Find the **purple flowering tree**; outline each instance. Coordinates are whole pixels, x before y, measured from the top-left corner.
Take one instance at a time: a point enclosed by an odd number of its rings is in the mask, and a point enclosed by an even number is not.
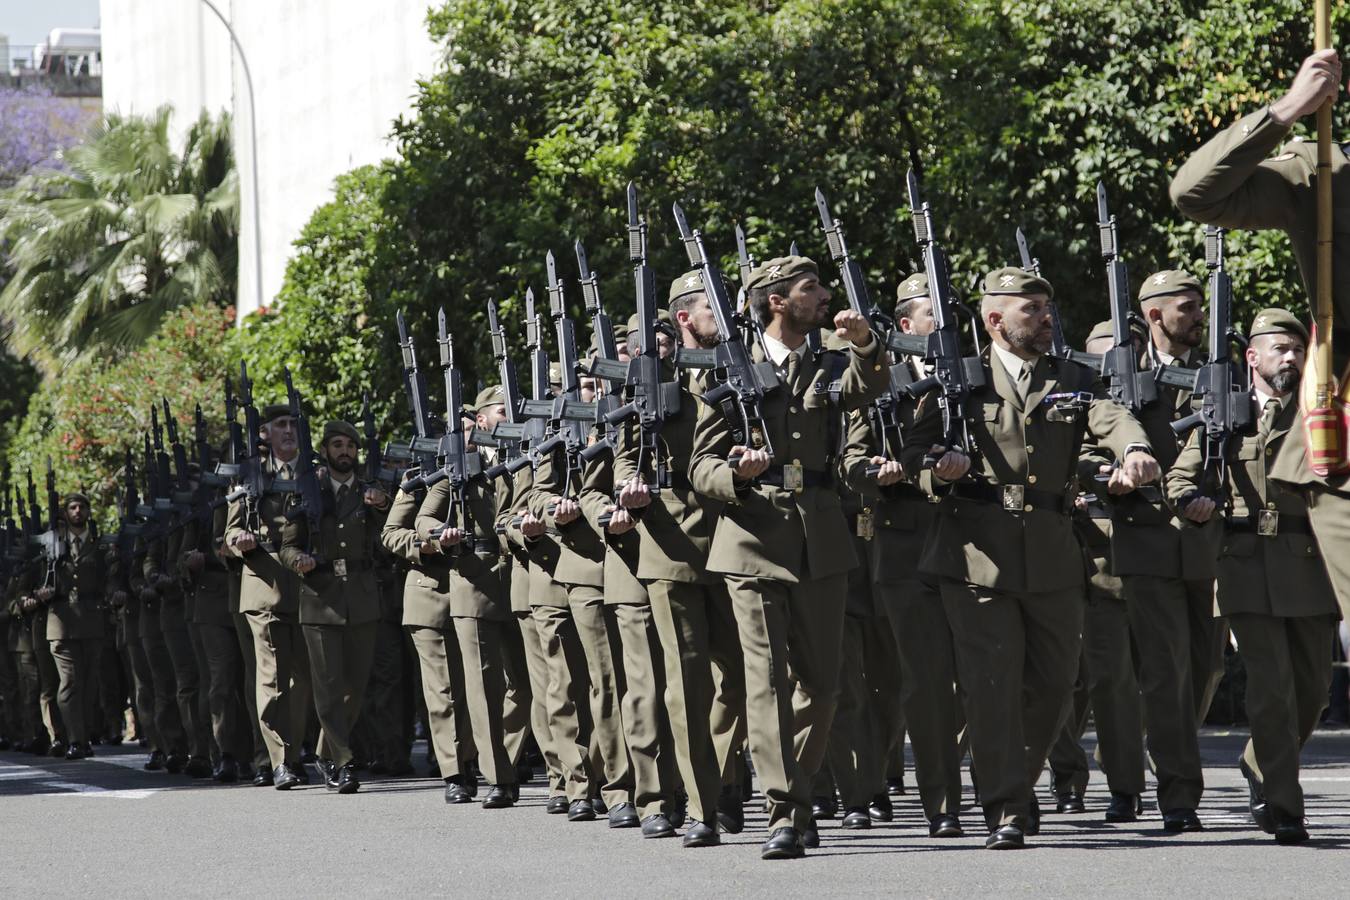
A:
[[[56,152],[76,143],[84,137],[89,125],[98,119],[96,113],[40,88],[33,87],[17,88],[0,86],[0,121],[5,124],[0,130],[0,188],[12,186],[20,178],[38,166],[57,166]]]

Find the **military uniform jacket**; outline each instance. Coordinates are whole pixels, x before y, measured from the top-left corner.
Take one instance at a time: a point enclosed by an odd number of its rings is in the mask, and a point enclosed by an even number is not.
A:
[[[381,544],[392,556],[407,563],[409,567],[404,581],[402,625],[413,627],[427,627],[445,629],[452,627],[448,591],[436,591],[438,580],[433,576],[428,576],[423,567],[422,541],[414,527],[417,514],[423,496],[423,492],[407,492],[400,489],[393,500],[380,535]]]
[[[532,490],[527,499],[528,509],[550,529],[558,534],[559,558],[551,577],[560,584],[604,587],[605,542],[584,514],[560,526],[550,509],[553,503],[565,496],[577,498],[590,470],[600,464],[600,456],[582,464],[582,470],[572,475],[572,484],[568,487],[566,451],[560,446],[541,459],[536,468]]]
[[[264,493],[258,500],[258,546],[243,555],[244,565],[241,578],[239,612],[268,611],[279,615],[298,616],[299,610],[300,575],[282,562],[279,553],[283,540],[283,530],[287,522],[286,513],[297,501],[294,495],[266,491],[277,469],[273,459],[265,460]],[[225,539],[228,544],[247,530],[245,502],[241,499],[230,504],[228,509]]]
[[[712,538],[723,503],[695,492],[689,477],[695,428],[699,414],[705,384],[695,373],[682,371],[678,373],[680,408],[664,420],[657,442],[670,482],[638,518],[639,549],[637,575],[639,579],[712,584],[720,580],[706,569]],[[640,430],[634,422],[620,429],[618,450],[615,460],[615,480],[622,482],[639,473],[649,485],[656,475],[652,459],[639,459],[641,452]]]
[[[1277,157],[1269,157],[1288,137],[1292,128],[1276,123],[1265,107],[1246,116],[1212,138],[1186,161],[1174,178],[1169,192],[1180,212],[1202,223],[1249,230],[1278,229],[1288,234],[1308,297],[1316,297],[1316,179],[1317,151],[1315,142],[1291,141]],[[1337,231],[1333,243],[1333,298],[1337,323],[1350,322],[1350,239],[1343,233],[1350,220],[1350,181],[1341,176],[1348,163],[1343,146],[1332,147],[1333,220]],[[1291,484],[1325,484],[1341,491],[1350,490],[1350,476],[1317,476],[1307,464],[1302,428],[1295,428],[1286,436],[1270,477]]]
[[[1301,492],[1287,489],[1271,479],[1268,473],[1283,440],[1299,426],[1297,405],[1292,399],[1276,416],[1268,433],[1257,432],[1234,439],[1230,447],[1225,493],[1228,504],[1223,524],[1224,531],[1218,563],[1218,602],[1220,614],[1251,613],[1283,617],[1337,616],[1337,603],[1317,543],[1309,525],[1306,500]],[[1167,493],[1177,503],[1199,489],[1203,465],[1200,433],[1195,432],[1166,479]],[[1271,535],[1258,534],[1257,521],[1263,510],[1280,531]]]
[[[1205,580],[1214,578],[1214,544],[1212,531],[1181,521],[1166,502],[1147,499],[1138,491],[1116,496],[1107,495],[1104,485],[1099,485],[1099,494],[1111,512],[1111,568],[1115,575],[1147,575],[1192,580]],[[1158,387],[1158,399],[1141,410],[1135,417],[1144,430],[1165,478],[1183,446],[1171,428],[1171,422],[1190,414],[1191,392],[1166,385]],[[1155,485],[1149,493],[1152,497],[1160,488]]]
[[[877,337],[863,350],[854,350],[831,331],[825,331],[822,351],[798,367],[797,378],[770,391],[763,401],[764,418],[775,455],[771,465],[800,464],[807,476],[823,480],[797,492],[770,484],[737,481],[727,459],[734,442],[730,424],[721,408],[705,406],[695,431],[690,478],[697,492],[726,504],[713,537],[707,567],[712,572],[797,582],[846,572],[858,564],[833,478],[842,439],[839,416],[842,411],[861,407],[881,394],[889,376]],[[756,362],[764,359],[759,346],[754,351]],[[806,344],[797,352],[810,355]]]
[[[451,616],[503,620],[509,618],[509,602],[504,593],[502,575],[503,558],[495,528],[495,499],[492,484],[483,478],[475,478],[465,486],[472,538],[442,552],[422,555],[422,576],[428,588],[434,579],[436,594],[446,594]],[[448,526],[466,528],[461,510],[450,516],[451,487],[448,480],[442,480],[428,489],[416,515],[415,524],[417,534],[428,536]]]
[[[50,604],[46,625],[47,640],[68,639],[99,639],[104,637],[107,612],[105,593],[107,570],[103,552],[97,545],[97,537],[92,528],[87,528],[77,551],[68,532],[63,529],[64,553],[55,566],[55,596]],[[45,574],[45,566],[39,565],[33,570],[39,579]]]
[[[918,565],[926,538],[936,522],[936,496],[908,480],[884,487],[878,485],[875,477],[868,477],[865,470],[873,456],[884,455],[881,440],[865,409],[850,413],[842,465],[847,483],[857,492],[873,500],[872,528],[874,533],[870,556],[872,579],[878,583],[894,583],[922,578]],[[904,401],[899,412],[903,431],[908,431],[912,426],[917,405],[913,401]],[[931,483],[931,472],[926,471],[920,475],[920,484]]]
[[[516,484],[522,473],[527,479],[531,477],[528,466],[515,475],[505,472],[497,478],[494,484],[495,512],[495,529],[498,533],[504,559],[508,562],[501,567],[503,588],[507,593],[512,613],[529,613],[529,570],[530,560],[523,536],[518,528],[511,528],[509,519],[513,516],[517,498]]]
[[[328,475],[320,479],[323,510],[320,520],[320,534],[313,536],[312,548],[319,560],[318,566],[303,577],[299,594],[300,620],[302,624],[323,625],[364,624],[379,620],[379,599],[374,570],[375,545],[387,513],[365,504],[363,485],[354,477],[342,500],[337,499],[338,489]],[[306,516],[299,516],[283,524],[280,560],[288,567],[293,567],[297,558],[311,549],[310,530]]]
[[[550,589],[561,558],[561,550],[556,529],[550,530],[534,538],[527,539],[519,526],[512,523],[513,518],[526,514],[534,483],[534,473],[531,466],[525,466],[516,472],[513,481],[511,504],[499,514],[498,523],[514,551],[523,549],[528,559],[528,576],[525,582],[526,606],[551,605],[556,596]],[[520,603],[520,588],[513,585],[512,597],[513,609]]]
[[[603,575],[604,597],[605,604],[648,604],[649,600],[646,589],[636,576],[640,555],[641,535],[635,528],[618,535],[608,533],[600,524],[600,516],[614,503],[615,483],[622,476],[625,481],[632,478],[632,470],[618,468],[618,461],[611,452],[603,452],[586,469],[580,497],[583,515],[597,534],[602,536],[605,546]]]
[[[190,524],[172,529],[147,542],[145,558],[142,563],[142,569],[147,585],[154,589],[158,597],[158,610],[162,613],[168,606],[175,609],[170,615],[171,622],[182,618],[180,614],[186,599],[181,574],[177,564],[181,552],[185,545],[183,539],[185,530]],[[168,582],[160,582],[156,576],[166,577]]]
[[[201,520],[195,518],[186,526],[183,544],[184,555],[193,550],[203,553],[204,563],[202,570],[194,575],[188,570],[185,559],[181,564],[184,578],[190,585],[193,598],[193,621],[197,623],[232,628],[229,582],[232,576],[225,561],[218,555],[223,543],[227,513],[226,505],[222,504],[212,510],[209,527],[203,527]]]
[[[985,361],[985,383],[968,397],[967,418],[975,450],[969,475],[949,488],[938,508],[937,524],[925,545],[920,571],[1001,591],[1027,593],[1073,589],[1083,585],[1083,566],[1063,563],[1082,559],[1068,511],[1077,492],[1077,462],[1085,432],[1122,459],[1129,445],[1149,446],[1144,431],[1125,408],[1110,400],[1102,383],[1091,370],[1077,364],[1043,355],[1035,364],[1026,401],[1019,399],[1015,384],[999,361]],[[935,392],[924,398],[901,460],[912,481],[923,475],[923,457],[930,446],[943,442],[942,418]],[[1019,489],[1054,499],[1053,509],[1027,503],[1018,511],[1004,507],[1006,499],[1015,500]],[[1000,503],[960,496],[961,486],[969,483],[995,492]],[[1057,403],[1054,395],[1068,395],[1069,403]]]

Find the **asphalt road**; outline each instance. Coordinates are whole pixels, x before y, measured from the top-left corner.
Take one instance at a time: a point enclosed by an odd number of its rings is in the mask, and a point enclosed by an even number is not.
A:
[[[677,840],[644,840],[633,830],[609,831],[603,822],[573,823],[545,814],[543,788],[528,784],[517,808],[493,811],[443,804],[441,783],[426,779],[370,779],[355,796],[336,796],[318,785],[285,793],[245,786],[218,786],[139,769],[145,755],[137,748],[101,748],[97,759],[71,762],[0,752],[0,896],[194,897],[205,896],[357,897],[432,892],[439,896],[734,897],[747,894],[781,897],[892,896],[1106,896],[1343,897],[1350,893],[1350,730],[1317,733],[1305,751],[1303,776],[1312,841],[1299,847],[1278,847],[1247,820],[1245,787],[1235,762],[1246,733],[1212,730],[1202,736],[1207,791],[1200,812],[1205,832],[1167,837],[1151,801],[1138,824],[1105,826],[1106,785],[1094,771],[1085,815],[1046,815],[1041,835],[1024,852],[985,852],[977,811],[963,814],[969,837],[946,841],[929,840],[913,793],[897,799],[895,823],[847,833],[834,822],[821,823],[822,847],[801,861],[766,863],[757,858],[766,823],[757,798],[748,809],[747,830],[716,848],[684,851]]]

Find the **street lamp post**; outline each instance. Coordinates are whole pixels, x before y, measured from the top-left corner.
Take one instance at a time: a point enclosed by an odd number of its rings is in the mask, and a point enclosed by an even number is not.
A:
[[[200,0],[215,15],[226,29],[233,45],[238,54],[245,78],[249,99],[250,138],[251,148],[251,174],[253,201],[256,309],[262,309],[261,233],[260,228],[260,195],[258,177],[259,158],[257,148],[255,95],[251,74],[243,48],[229,21],[210,0]],[[237,323],[242,323],[242,317],[237,317]]]

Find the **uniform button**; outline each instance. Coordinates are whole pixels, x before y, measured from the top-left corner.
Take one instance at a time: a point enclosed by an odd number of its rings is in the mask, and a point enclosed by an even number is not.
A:
[[[1036,483],[1037,477],[1033,474],[1028,476],[1028,483],[1032,484]]]
[[[1034,452],[1034,448],[1031,444],[1026,447],[1026,451],[1029,455],[1030,454]]]
[[[795,414],[799,412],[799,410],[797,406],[791,406],[789,410],[791,413]]]
[[[1273,454],[1273,448],[1269,447],[1267,447],[1265,451],[1266,455],[1269,456]]]
[[[343,528],[344,527],[342,523],[340,523],[336,526],[339,530]]]
[[[1024,512],[1031,512],[1033,508],[1031,504],[1028,504],[1024,505]]]
[[[1267,509],[1272,510],[1276,509],[1276,503],[1273,501],[1267,501]]]
[[[1032,417],[1028,416],[1024,420],[1026,425],[1031,425],[1033,422]]]
[[[339,545],[341,547],[346,547],[346,543],[344,542],[340,542]]]
[[[882,366],[878,364],[874,366],[874,371],[878,372],[882,371]]]
[[[882,524],[885,525],[889,526],[892,522],[888,519],[884,519]]]
[[[802,436],[800,432],[792,432],[792,436],[794,440],[799,440]]]

